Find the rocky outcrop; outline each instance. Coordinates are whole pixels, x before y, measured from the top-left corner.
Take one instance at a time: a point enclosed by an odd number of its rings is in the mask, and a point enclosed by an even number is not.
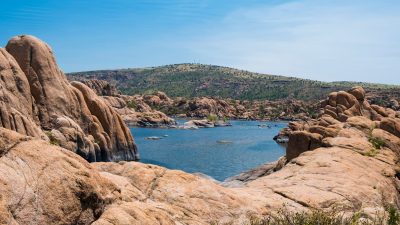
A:
[[[155,127],[165,127],[177,124],[176,123],[175,120],[169,117],[163,113],[157,110],[152,109],[149,105],[146,104],[141,96],[130,96],[121,95],[117,96],[104,96],[105,101],[118,112],[121,116],[124,122],[130,126]]]
[[[1,49],[0,62],[1,86],[1,126],[29,136],[40,137],[75,152],[90,161],[134,160],[138,158],[137,150],[130,132],[123,122],[120,116],[90,89],[82,83],[77,82],[71,85],[57,65],[52,51],[48,45],[33,36],[16,36],[10,40],[5,49]]]
[[[0,107],[0,126],[9,129],[17,131],[22,134],[44,138],[45,136],[38,125],[39,119],[37,116],[38,108],[36,107],[35,100],[31,95],[29,83],[27,78],[13,57],[4,49],[0,49]]]
[[[102,96],[115,96],[120,94],[116,87],[108,82],[103,80],[91,79],[82,79],[84,80],[79,80],[87,86],[94,90],[97,95]]]
[[[260,201],[247,193],[232,189],[226,189],[211,181],[180,171],[166,169],[161,167],[134,162],[106,163],[98,163],[90,164],[77,155],[60,147],[52,145],[45,141],[25,136],[0,127],[0,224],[102,224],[106,225],[133,224],[143,225],[164,224],[209,224],[214,221],[235,221],[237,225],[245,221],[247,213],[258,213],[262,211],[262,205]]]
[[[370,145],[368,145],[368,140],[373,139],[372,134],[375,129],[379,128],[393,135],[399,137],[400,120],[397,113],[392,109],[383,107],[376,105],[370,105],[365,96],[365,92],[362,87],[355,87],[348,91],[333,92],[329,96],[322,104],[323,109],[320,117],[316,120],[310,120],[306,122],[293,122],[289,124],[289,128],[282,131],[279,136],[289,136],[289,142],[287,152],[287,159],[291,160],[306,151],[312,150],[322,146],[334,146],[339,145],[343,147],[347,145],[350,148],[369,151]],[[353,138],[352,142],[347,138]]]
[[[153,95],[144,95],[143,99],[150,107],[155,108],[169,115],[196,118],[205,118],[210,115],[215,115],[221,119],[227,118],[232,119],[261,120],[273,120],[277,119],[286,120],[291,120],[306,119],[315,115],[317,110],[316,103],[308,103],[296,100],[289,99],[276,101],[253,101],[226,99],[221,99],[209,97],[199,97],[188,99],[180,97],[171,99],[162,92],[158,92]]]
[[[167,104],[166,102],[172,101],[163,92],[158,92],[154,95],[149,96],[143,96],[137,95],[131,96],[123,95],[117,91],[115,87],[106,81],[94,79],[85,79],[77,79],[77,81],[81,82],[92,89],[95,93],[103,98],[107,104],[113,108],[122,118],[125,123],[129,126],[152,127],[169,127],[176,124],[175,120],[169,117],[162,112],[156,109],[158,104]],[[144,101],[144,97],[148,98]],[[149,106],[148,103],[154,107]]]
[[[375,110],[371,106],[365,98],[365,90],[361,87],[355,87],[347,92],[343,91],[335,92],[331,93],[326,101],[322,103],[324,107],[324,114],[328,115],[337,120],[344,122],[350,117],[355,116],[363,116],[369,119],[374,120],[379,120],[382,116]]]
[[[362,217],[382,212],[384,203],[397,205],[399,201],[398,190],[399,184],[396,171],[398,156],[391,148],[400,148],[400,138],[377,127],[371,133],[372,137],[382,139],[384,143],[375,156],[367,153],[373,146],[360,128],[369,123],[358,123],[356,119],[351,119],[341,128],[338,136],[323,139],[324,146],[311,151],[307,151],[288,161],[284,157],[277,163],[266,165],[235,177],[222,186],[214,181],[180,171],[134,162],[113,162],[89,164],[78,156],[71,152],[42,140],[27,137],[7,129],[0,128],[0,224],[90,224],[103,225],[136,224],[141,225],[164,224],[195,224],[204,225],[214,223],[245,224],[251,215],[262,216],[280,209],[297,211],[334,208],[346,212],[363,211]]]
[[[203,120],[192,120],[185,122],[182,126],[178,126],[178,128],[185,129],[192,129],[205,128],[224,127],[228,126],[232,126],[233,125],[229,122],[224,121],[220,120],[209,120],[205,119]]]
[[[134,162],[107,162],[90,164],[74,153],[79,154],[92,161],[96,160],[129,159],[134,156],[135,148],[128,129],[112,107],[87,86],[79,82],[68,83],[56,65],[50,49],[42,42],[30,36],[19,36],[10,41],[7,50],[1,49],[0,62],[0,98],[1,102],[0,155],[0,224],[90,224],[101,225],[138,224],[142,225],[153,224],[208,224],[215,223],[242,224],[247,222],[250,215],[262,216],[286,206],[286,210],[300,211],[312,209],[337,209],[347,212],[363,211],[359,214],[364,219],[383,211],[385,203],[400,207],[399,158],[400,154],[399,113],[388,109],[369,105],[364,96],[362,88],[357,87],[347,92],[332,93],[324,104],[322,113],[317,119],[290,123],[286,132],[289,136],[288,156],[276,163],[264,166],[242,174],[224,183],[225,187],[214,181],[180,171]],[[112,99],[112,104],[123,104],[126,100]]]
[[[288,146],[286,150],[286,154],[287,160],[290,160],[297,157],[298,156],[302,153],[306,151],[314,150],[315,149],[321,147],[322,137],[322,135],[317,133],[312,133],[304,131],[295,131],[290,133],[289,138]]]
[[[7,129],[0,128],[0,224],[21,224],[89,224],[101,216],[106,206],[116,199],[120,190],[109,180],[104,178],[87,162],[79,156],[63,148],[52,145],[45,141],[25,136]]]

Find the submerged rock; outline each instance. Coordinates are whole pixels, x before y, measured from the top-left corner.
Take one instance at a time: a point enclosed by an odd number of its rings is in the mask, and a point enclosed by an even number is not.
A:
[[[229,122],[227,121],[223,121],[219,120],[215,122],[214,125],[216,127],[222,127],[231,126],[233,125]]]
[[[145,137],[146,140],[158,140],[162,139],[162,137],[152,136],[148,137]]]
[[[217,143],[222,144],[233,144],[233,141],[227,140],[218,140]]]

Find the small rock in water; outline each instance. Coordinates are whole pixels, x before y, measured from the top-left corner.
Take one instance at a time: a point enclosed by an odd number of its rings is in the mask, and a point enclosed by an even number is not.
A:
[[[163,137],[168,137],[170,135],[165,135],[167,134],[163,135]]]
[[[278,136],[278,135],[274,137],[274,140],[278,143],[282,144],[284,143],[288,143],[289,141],[289,137],[285,136]]]
[[[230,122],[226,121],[216,121],[214,124],[215,127],[221,127],[232,126],[232,124]]]
[[[218,140],[217,143],[222,144],[232,144],[233,142],[229,140]]]
[[[155,136],[149,136],[151,137],[147,137],[144,139],[149,140],[159,140],[163,138]]]

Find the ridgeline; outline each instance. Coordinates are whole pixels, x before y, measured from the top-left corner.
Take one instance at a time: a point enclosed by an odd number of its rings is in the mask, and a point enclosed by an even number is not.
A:
[[[144,68],[92,71],[71,73],[67,74],[70,80],[96,79],[105,80],[115,85],[123,93],[128,95],[141,94],[151,94],[157,91],[164,91],[168,96],[175,97],[191,97],[210,96],[243,100],[255,100],[264,99],[275,100],[287,98],[292,98],[302,100],[316,100],[324,98],[330,92],[341,90],[345,90],[357,85],[363,86],[367,91],[378,92],[382,91],[391,93],[396,95],[400,95],[400,86],[357,82],[323,82],[298,78],[257,73],[225,67],[199,64],[176,64],[164,66]]]

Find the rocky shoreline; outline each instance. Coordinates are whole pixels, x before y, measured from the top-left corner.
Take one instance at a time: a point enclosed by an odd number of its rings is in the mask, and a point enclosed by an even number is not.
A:
[[[126,123],[131,126],[152,127],[156,127],[175,126],[174,118],[205,119],[210,116],[215,116],[221,121],[230,119],[237,120],[246,120],[275,121],[279,120],[286,121],[305,120],[311,118],[317,112],[318,102],[314,102],[308,103],[301,101],[290,99],[286,99],[278,101],[244,101],[229,99],[221,99],[209,97],[201,97],[190,99],[180,98],[170,98],[165,93],[158,91],[151,95],[136,95],[132,96],[124,95],[117,91],[114,86],[105,81],[99,80],[77,79],[79,81],[84,83],[93,89],[96,93],[104,98],[108,104],[118,111]]]
[[[327,210],[335,208],[344,213],[359,212],[359,220],[366,221],[385,212],[386,205],[391,205],[398,210],[400,206],[400,111],[369,103],[364,90],[360,86],[346,91],[333,92],[320,105],[319,114],[314,117],[290,123],[288,128],[280,133],[288,137],[287,155],[275,163],[265,165],[231,178],[220,184],[204,176],[198,176],[149,164],[131,161],[138,158],[138,152],[132,136],[124,121],[146,121],[153,124],[171,122],[166,115],[154,111],[148,103],[169,100],[159,96],[98,96],[91,88],[80,82],[68,82],[56,63],[52,51],[48,45],[33,36],[20,36],[12,38],[6,47],[0,50],[0,224],[14,225],[31,224],[77,224],[110,225],[135,224],[142,225],[165,224],[172,225],[241,224],[248,223],[253,216],[264,217],[283,208],[295,212],[309,211],[314,209]],[[193,101],[206,105],[214,101],[207,99]],[[102,82],[97,82],[92,88],[101,90]],[[191,110],[199,116],[204,107]],[[204,115],[208,116],[211,110],[206,110]],[[159,115],[151,117],[150,112]],[[111,89],[107,93],[113,95]]]

